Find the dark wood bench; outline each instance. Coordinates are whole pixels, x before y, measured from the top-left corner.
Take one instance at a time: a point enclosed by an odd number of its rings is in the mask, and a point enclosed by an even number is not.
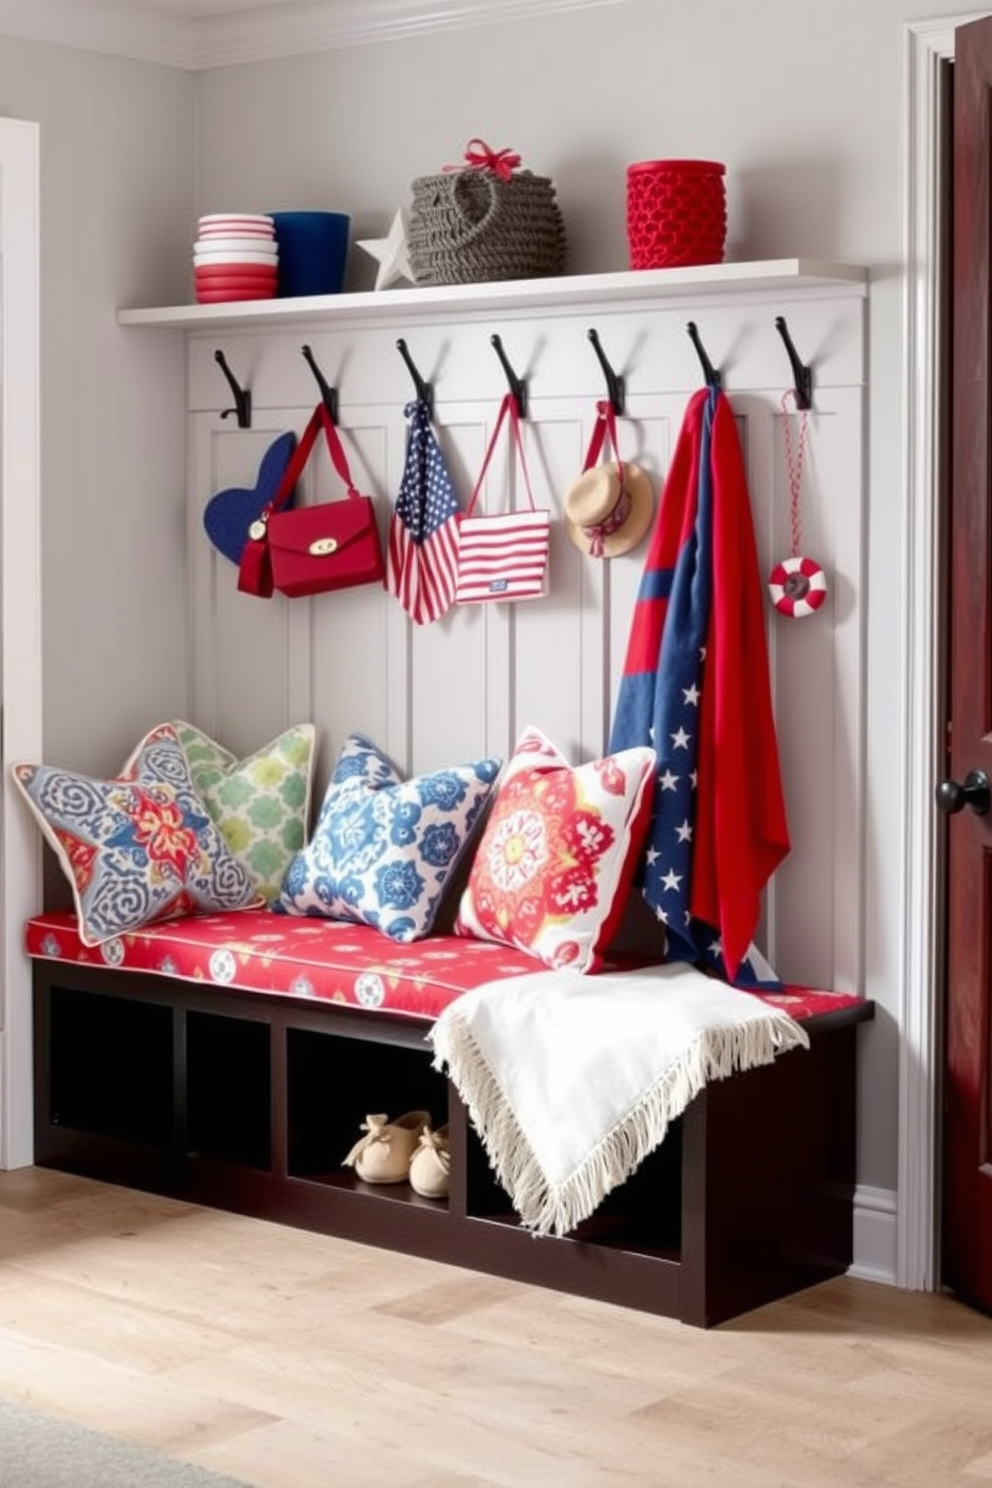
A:
[[[811,1047],[705,1088],[634,1175],[567,1238],[536,1237],[519,1226],[454,1087],[432,1065],[425,1020],[300,996],[253,991],[129,969],[39,958],[34,961],[35,1159],[46,1166],[547,1286],[707,1326],[846,1271],[852,1260],[857,1027],[873,1010],[864,1001],[806,1019]],[[452,1173],[448,1200],[423,1199],[406,1185],[367,1186],[340,1165],[369,1109],[371,1089],[392,1091],[393,1112],[424,1107],[451,1128]]]

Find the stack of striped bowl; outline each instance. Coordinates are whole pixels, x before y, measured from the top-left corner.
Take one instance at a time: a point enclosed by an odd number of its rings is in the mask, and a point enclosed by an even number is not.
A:
[[[272,216],[263,214],[240,213],[236,214],[212,214],[200,217],[193,258],[196,299],[202,303],[271,298],[276,296],[278,288],[278,250]]]

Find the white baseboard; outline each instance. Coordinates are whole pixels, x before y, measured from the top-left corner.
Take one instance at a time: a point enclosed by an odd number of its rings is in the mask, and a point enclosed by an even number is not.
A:
[[[853,1261],[848,1274],[857,1278],[895,1286],[897,1282],[897,1197],[895,1191],[859,1185],[855,1192],[853,1247]]]

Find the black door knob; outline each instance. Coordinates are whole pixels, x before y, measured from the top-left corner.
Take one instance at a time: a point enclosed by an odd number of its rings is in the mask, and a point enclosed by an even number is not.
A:
[[[988,776],[982,770],[971,770],[962,783],[949,778],[941,782],[936,789],[936,803],[940,810],[948,815],[959,812],[966,806],[977,815],[986,815],[992,808],[992,793]]]

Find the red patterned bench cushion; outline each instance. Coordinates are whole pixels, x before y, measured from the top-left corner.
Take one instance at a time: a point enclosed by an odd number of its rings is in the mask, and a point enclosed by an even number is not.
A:
[[[46,912],[27,921],[25,946],[30,957],[156,974],[223,987],[334,1002],[433,1021],[448,1004],[464,992],[494,979],[530,973],[543,968],[531,957],[509,946],[451,935],[438,935],[402,946],[367,925],[282,915],[263,909],[182,918],[158,923],[90,948],[78,938],[75,914],[65,911]],[[783,1008],[797,1019],[862,1003],[857,995],[789,986],[782,994],[761,994],[763,999]],[[636,962],[608,961],[603,970],[617,970]]]

